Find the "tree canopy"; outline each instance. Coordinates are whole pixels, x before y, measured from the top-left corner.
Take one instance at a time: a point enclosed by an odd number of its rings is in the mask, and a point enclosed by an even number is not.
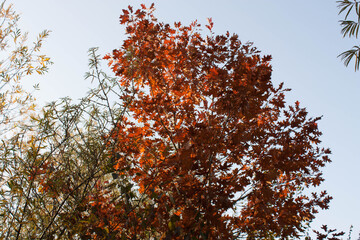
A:
[[[101,59],[95,48],[89,50],[89,71],[85,76],[96,84],[83,99],[75,103],[68,98],[49,104],[21,124],[20,130],[11,132],[10,137],[2,142],[1,159],[2,184],[0,188],[0,238],[9,239],[284,239],[304,237],[318,210],[327,208],[331,197],[325,192],[310,192],[322,183],[322,169],[329,161],[330,150],[322,147],[318,125],[320,117],[309,117],[305,108],[298,102],[286,105],[284,84],[274,85],[272,79],[271,56],[264,56],[250,43],[242,43],[236,34],[217,35],[213,31],[213,23],[210,18],[206,27],[209,35],[200,34],[201,26],[196,21],[186,27],[179,22],[172,25],[156,20],[153,3],[148,9],[144,4],[140,9],[124,9],[119,21],[126,29],[126,38],[121,47]],[[40,67],[24,65],[29,74],[33,69],[44,71],[49,61],[47,57],[39,55]],[[324,226],[325,234],[317,232],[318,239],[336,239],[341,235]],[[113,77],[101,69],[101,61],[107,61],[113,72]]]
[[[106,56],[124,88],[119,98],[128,104],[129,117],[120,123],[112,134],[112,139],[118,143],[115,167],[118,173],[130,176],[139,189],[139,193],[147,197],[143,204],[132,208],[134,221],[133,231],[119,222],[119,232],[126,230],[132,237],[143,238],[150,231],[160,232],[164,238],[231,239],[246,236],[250,238],[263,238],[274,236],[282,238],[300,236],[319,208],[327,208],[330,197],[325,193],[306,195],[303,190],[311,186],[317,186],[323,181],[320,170],[329,160],[329,150],[317,147],[320,143],[317,122],[320,118],[308,118],[306,110],[297,102],[291,106],[285,107],[284,94],[287,90],[281,86],[273,86],[271,79],[270,55],[261,57],[256,49],[249,44],[242,44],[237,35],[215,35],[212,31],[212,20],[207,26],[211,34],[204,37],[199,33],[200,25],[195,22],[188,27],[175,22],[174,27],[158,21],[153,14],[153,6],[147,9],[143,4],[141,9],[134,11],[130,6],[119,19],[126,28],[127,38],[121,48]]]

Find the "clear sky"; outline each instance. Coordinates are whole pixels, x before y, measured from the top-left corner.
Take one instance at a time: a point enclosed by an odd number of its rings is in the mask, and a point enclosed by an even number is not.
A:
[[[155,1],[156,15],[160,20],[170,23],[180,21],[187,24],[196,19],[201,23],[206,23],[206,18],[212,17],[215,25],[214,32],[220,34],[227,31],[237,33],[243,42],[250,41],[264,53],[273,55],[273,79],[275,83],[284,82],[286,87],[293,89],[286,97],[289,103],[299,100],[302,106],[307,108],[311,116],[324,116],[319,125],[323,133],[323,146],[330,147],[333,153],[331,158],[333,162],[324,168],[325,182],[319,189],[326,189],[334,197],[329,210],[320,213],[313,224],[317,228],[322,224],[348,231],[350,224],[354,225],[354,237],[360,232],[360,160],[359,156],[360,146],[359,108],[360,98],[360,72],[355,73],[353,66],[345,68],[337,57],[341,52],[351,48],[358,41],[345,39],[341,36],[335,0],[301,1],[278,0],[274,1],[264,0],[225,0],[221,1],[211,0],[184,0],[180,1],[170,0]],[[119,23],[119,17],[121,10],[130,4],[135,7],[143,3],[148,5],[153,1],[121,0],[64,0],[60,1],[50,0],[7,0],[14,3],[15,10],[21,14],[21,28],[30,32],[30,37],[34,38],[41,30],[48,29],[52,32],[45,45],[44,52],[52,58],[54,64],[48,74],[37,79],[40,83],[40,90],[36,95],[40,102],[50,102],[66,95],[76,99],[84,95],[90,85],[82,79],[87,69],[87,50],[91,47],[99,47],[103,55],[121,46],[125,34]]]

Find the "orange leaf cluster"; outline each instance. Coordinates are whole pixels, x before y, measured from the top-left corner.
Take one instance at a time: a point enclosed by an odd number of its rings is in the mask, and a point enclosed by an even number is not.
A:
[[[249,239],[266,237],[270,235],[283,238],[299,236],[304,230],[305,224],[313,219],[318,208],[327,208],[330,197],[324,192],[307,196],[302,189],[312,186],[317,186],[323,181],[320,170],[329,160],[329,150],[318,147],[321,133],[317,127],[318,118],[308,118],[306,108],[300,108],[298,101],[294,106],[285,107],[283,86],[274,86],[271,80],[270,56],[260,56],[258,51],[250,43],[242,44],[237,35],[213,35],[203,37],[199,32],[200,25],[195,22],[188,27],[176,22],[174,27],[158,21],[153,14],[154,7],[143,7],[135,11],[130,6],[120,17],[121,24],[126,26],[127,38],[121,48],[106,57],[124,89],[120,98],[128,107],[130,117],[122,122],[113,132],[112,139],[117,141],[118,158],[114,164],[117,172],[128,175],[139,188],[139,195],[148,199],[144,205],[135,206],[133,212],[138,214],[136,231],[133,236],[154,232],[162,239],[232,239],[246,235]],[[213,24],[210,19],[208,27],[211,31]]]

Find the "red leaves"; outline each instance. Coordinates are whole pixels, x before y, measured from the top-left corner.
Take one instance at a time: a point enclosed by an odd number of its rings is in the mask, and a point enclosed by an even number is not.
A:
[[[213,23],[212,18],[209,18],[207,19],[209,24],[208,25],[204,25],[211,31],[212,31],[213,25]]]
[[[326,226],[328,225],[322,225],[321,230],[325,231],[322,233],[318,231],[314,231],[315,235],[316,233],[317,240],[339,240],[343,238],[337,238],[346,234],[344,233],[346,232],[339,232],[335,229],[331,229]],[[351,230],[350,231],[351,233]]]
[[[115,169],[125,171],[139,187],[139,194],[152,206],[151,219],[147,226],[136,230],[144,233],[150,228],[162,236],[177,238],[206,236],[213,239],[225,239],[234,238],[234,231],[239,231],[251,237],[297,237],[304,229],[304,223],[313,220],[316,209],[326,207],[330,199],[326,194],[307,196],[299,190],[323,182],[320,169],[328,160],[329,150],[318,148],[320,132],[317,127],[318,118],[308,120],[306,110],[297,103],[286,110],[282,85],[274,87],[271,80],[270,56],[261,57],[257,49],[250,44],[243,45],[235,34],[202,37],[198,31],[199,25],[195,22],[187,27],[175,22],[175,28],[156,20],[153,14],[154,6],[147,8],[141,4],[141,10],[124,12],[120,19],[127,29],[127,37],[122,47],[106,57],[113,70],[119,77],[124,90],[120,98],[127,102],[131,119],[124,121],[114,137],[117,142],[117,151],[122,157],[116,160]],[[139,204],[134,211],[138,214],[147,214],[145,208]],[[210,18],[207,28],[212,32],[213,24]],[[241,206],[231,215],[226,214],[237,206]]]

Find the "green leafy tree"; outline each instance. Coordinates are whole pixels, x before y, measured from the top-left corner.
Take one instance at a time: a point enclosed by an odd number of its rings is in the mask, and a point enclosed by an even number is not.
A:
[[[339,14],[345,14],[344,19],[339,21],[342,28],[341,31],[344,37],[348,37],[350,38],[355,37],[357,40],[359,31],[360,21],[360,3],[356,0],[341,0],[337,1],[339,10]],[[354,63],[355,71],[359,70],[360,64],[360,46],[355,44],[351,49],[344,52],[339,55],[339,56],[343,62],[347,67],[354,58]]]
[[[85,76],[96,82],[96,86],[78,103],[73,103],[68,97],[47,105],[41,112],[33,116],[29,124],[10,138],[2,155],[9,163],[6,168],[7,174],[6,184],[1,188],[0,239],[86,239],[88,228],[95,219],[103,217],[93,210],[96,201],[105,204],[106,199],[112,198],[116,199],[120,197],[121,192],[117,191],[124,184],[130,184],[126,176],[119,176],[114,174],[114,154],[112,150],[112,143],[107,139],[111,131],[121,120],[127,108],[115,102],[116,96],[120,86],[118,79],[109,77],[99,69],[99,57],[96,53],[96,49],[90,49],[90,71]],[[105,227],[93,229],[96,232],[110,231]]]

